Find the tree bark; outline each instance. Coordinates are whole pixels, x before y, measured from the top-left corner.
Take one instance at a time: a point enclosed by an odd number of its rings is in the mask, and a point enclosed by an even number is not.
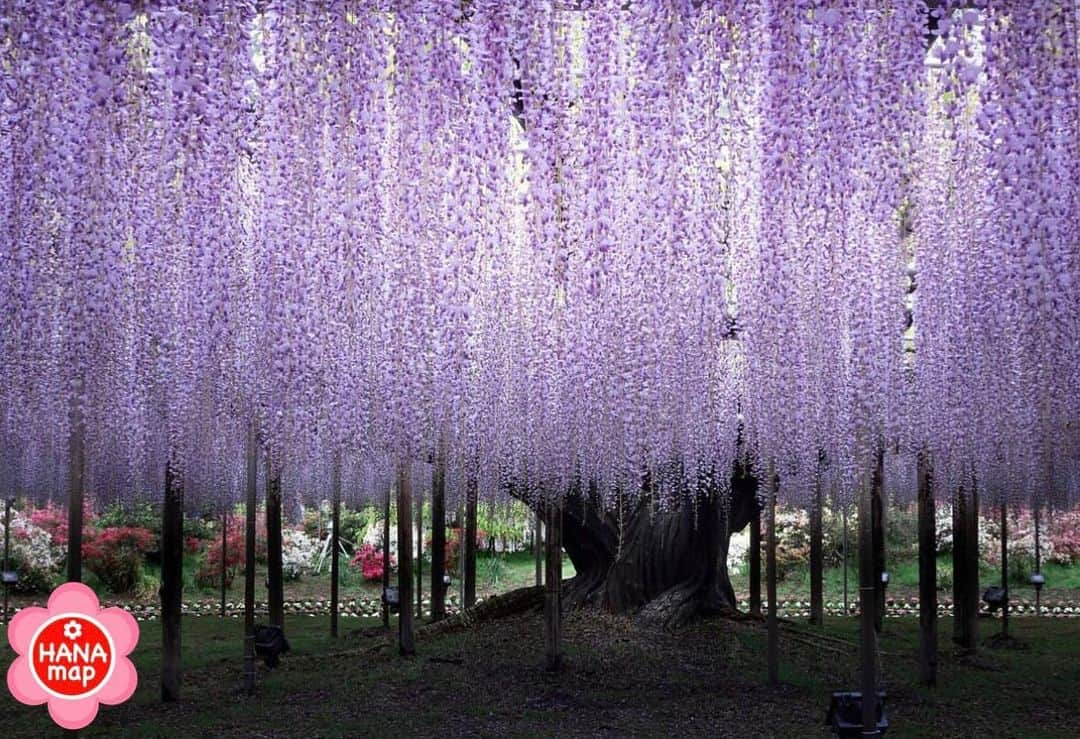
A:
[[[183,559],[183,481],[176,475],[171,462],[165,465],[165,492],[162,513],[161,550],[161,615],[163,642],[161,681],[161,698],[163,702],[179,701],[181,684],[181,626]]]
[[[470,608],[476,603],[476,570],[477,508],[477,483],[475,479],[469,479],[467,483],[464,537],[462,552],[464,560],[464,608]]]
[[[445,462],[441,450],[433,471],[432,488],[432,556],[430,589],[431,593],[431,621],[438,621],[446,617],[445,597],[447,588],[444,579],[446,573],[445,560],[445,532],[446,528],[445,499]]]
[[[761,511],[756,505],[750,521],[749,542],[749,563],[748,568],[749,590],[749,610],[751,614],[758,617],[762,616],[761,601]]]
[[[257,441],[254,421],[249,422],[246,455],[246,500],[245,513],[244,628],[245,637],[244,646],[244,689],[247,694],[253,694],[255,687],[255,648],[254,617],[256,554],[257,459]]]
[[[415,654],[412,602],[413,576],[412,557],[413,548],[412,539],[412,494],[409,464],[402,462],[398,472],[397,511],[398,551],[399,625],[399,653],[403,656],[411,656]]]
[[[84,516],[84,505],[85,441],[82,414],[77,401],[73,397],[71,405],[71,427],[69,441],[68,547],[67,558],[67,582],[82,582],[82,535]]]
[[[822,522],[823,512],[823,499],[820,476],[815,485],[815,498],[810,514],[810,624],[819,626],[823,625],[824,617],[823,582],[823,526]]]
[[[562,625],[562,540],[563,514],[561,506],[549,504],[546,508],[547,526],[547,535],[545,541],[546,578],[544,604],[545,640],[545,666],[548,671],[558,671],[562,665],[561,645]]]
[[[269,619],[271,625],[284,627],[283,559],[282,546],[282,501],[280,476],[272,474],[270,458],[267,454],[266,469],[266,509]]]
[[[730,493],[719,489],[710,478],[697,481],[697,494],[676,505],[657,511],[647,482],[632,506],[606,510],[593,487],[569,492],[563,501],[562,543],[578,574],[563,585],[563,597],[567,608],[594,606],[616,613],[637,613],[642,621],[663,628],[677,628],[705,615],[735,611],[737,604],[726,566],[729,534],[748,525],[758,508],[756,478],[742,471],[732,478]]]
[[[925,451],[919,454],[918,463],[918,539],[920,630],[920,681],[929,687],[936,685],[938,628],[937,623],[936,533],[935,517],[936,513],[933,492],[933,474],[928,455]]]
[[[330,629],[331,637],[337,638],[339,629],[339,567],[340,551],[339,536],[341,497],[341,464],[340,451],[335,458],[332,476],[332,519],[330,537],[331,561],[330,572],[331,576],[330,599]]]

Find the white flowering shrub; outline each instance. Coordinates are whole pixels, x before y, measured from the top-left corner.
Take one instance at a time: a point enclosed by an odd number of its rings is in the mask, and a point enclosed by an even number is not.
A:
[[[9,569],[18,573],[19,581],[13,588],[18,592],[47,592],[52,588],[63,558],[63,552],[55,545],[49,532],[42,528],[33,524],[21,511],[13,511],[11,525]],[[3,522],[0,518],[0,542],[4,534]]]
[[[284,580],[295,580],[313,568],[320,549],[320,542],[307,534],[302,530],[287,529],[282,532],[282,566]]]

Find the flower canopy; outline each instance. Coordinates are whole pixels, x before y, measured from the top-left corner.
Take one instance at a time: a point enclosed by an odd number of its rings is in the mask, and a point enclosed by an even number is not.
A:
[[[1077,3],[1063,0],[913,2],[909,0],[550,0],[77,3],[5,0],[0,17],[0,473],[5,488],[44,498],[63,488],[70,425],[84,428],[91,490],[110,497],[158,492],[167,459],[182,471],[189,496],[209,502],[235,497],[243,485],[244,432],[252,418],[287,490],[323,495],[336,451],[343,452],[347,492],[373,496],[401,460],[426,465],[443,448],[453,489],[472,477],[487,494],[558,495],[586,480],[604,494],[649,488],[663,503],[684,494],[694,476],[729,470],[740,455],[779,473],[782,497],[802,501],[822,474],[848,495],[881,449],[898,458],[929,451],[945,491],[973,478],[997,495],[1065,502],[1080,490],[1080,76]]]

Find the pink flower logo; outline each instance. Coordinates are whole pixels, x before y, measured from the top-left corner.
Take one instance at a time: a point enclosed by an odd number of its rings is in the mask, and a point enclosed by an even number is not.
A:
[[[72,730],[83,729],[97,716],[99,703],[114,705],[129,700],[137,685],[137,673],[128,656],[138,643],[139,629],[136,620],[121,608],[100,608],[99,600],[91,589],[80,583],[67,583],[55,589],[49,599],[47,608],[32,607],[21,610],[11,621],[8,631],[9,643],[18,656],[7,672],[8,689],[17,700],[28,705],[39,705],[48,701],[49,714],[60,727]]]

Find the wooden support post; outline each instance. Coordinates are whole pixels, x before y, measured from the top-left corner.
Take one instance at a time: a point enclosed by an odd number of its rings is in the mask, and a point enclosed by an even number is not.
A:
[[[74,395],[71,402],[69,448],[69,468],[67,576],[67,582],[82,582],[82,536],[84,516],[85,454],[85,440],[82,413],[77,399]]]
[[[1035,572],[1041,574],[1041,552],[1040,529],[1040,506],[1037,500],[1033,504],[1034,546],[1035,544]],[[1041,615],[1041,586],[1035,588],[1036,617]]]
[[[244,674],[243,683],[245,692],[250,695],[255,690],[255,649],[254,616],[256,556],[256,518],[257,496],[257,441],[254,421],[250,421],[248,429],[246,456],[245,550],[244,587]]]
[[[270,455],[266,454],[266,523],[267,533],[268,599],[269,623],[284,628],[283,556],[282,527],[282,500],[280,475],[272,472]]]
[[[224,618],[226,614],[226,606],[227,584],[226,580],[227,570],[227,546],[228,524],[228,507],[226,506],[223,511],[222,516],[221,564],[220,573],[221,580],[220,583],[221,588],[220,593],[220,617]]]
[[[415,546],[416,554],[416,619],[422,619],[423,615],[423,568],[422,564],[423,542],[423,493],[421,492],[416,497],[416,542]]]
[[[1001,552],[1001,588],[1004,594],[1004,600],[1002,606],[1002,621],[1001,634],[1003,638],[1007,638],[1009,629],[1009,600],[1008,577],[1008,534],[1007,505],[1003,496],[1000,506]]]
[[[850,615],[848,574],[849,570],[849,548],[848,525],[847,505],[843,503],[841,507],[842,515],[842,539],[843,561],[842,577],[843,591],[843,598],[844,616]]]
[[[762,615],[761,600],[761,507],[759,502],[755,501],[755,510],[750,522],[749,541],[749,610],[751,615],[759,617]]]
[[[469,608],[476,604],[476,565],[477,549],[476,545],[477,531],[477,482],[474,476],[467,481],[464,539],[462,550],[464,561],[464,608]]]
[[[932,686],[936,684],[937,659],[937,590],[936,567],[936,532],[932,469],[926,452],[920,452],[918,460],[918,519],[920,627],[920,678],[924,685]]]
[[[412,574],[412,497],[410,464],[403,462],[399,465],[397,491],[398,574],[399,602],[399,653],[403,656],[415,655],[412,602],[413,579]]]
[[[6,498],[4,508],[4,542],[3,565],[2,571],[6,574],[10,569],[10,542],[12,498]],[[10,584],[5,580],[3,584],[4,597],[3,614],[3,623],[6,625],[9,621],[9,592]]]
[[[823,625],[824,617],[823,582],[823,566],[824,562],[823,549],[823,499],[820,475],[815,486],[815,499],[811,507],[810,520],[810,624],[819,626]]]
[[[443,579],[446,573],[445,550],[446,523],[445,500],[445,461],[441,448],[433,471],[432,486],[432,553],[430,592],[431,592],[431,621],[441,621],[446,615],[446,595],[447,587]]]
[[[863,737],[877,737],[876,684],[877,656],[877,632],[875,627],[876,591],[874,573],[872,493],[873,479],[861,482],[859,493],[859,559],[861,643],[860,648],[861,668],[860,683],[862,698]]]
[[[980,608],[979,551],[979,493],[976,481],[972,486],[970,504],[966,510],[967,517],[966,526],[966,541],[965,554],[966,558],[965,611],[966,624],[965,629],[968,640],[966,647],[973,652],[977,650],[978,628],[978,617]]]
[[[883,580],[886,564],[885,537],[886,523],[883,488],[883,449],[878,449],[872,482],[871,499],[873,574],[875,593],[875,630],[880,633],[886,608],[886,585]]]
[[[339,575],[340,546],[339,542],[341,497],[341,454],[339,450],[335,456],[334,464],[332,472],[332,517],[330,537],[331,560],[330,573],[331,577],[330,592],[330,629],[331,637],[337,638],[339,630]]]
[[[936,686],[938,633],[937,624],[937,590],[935,505],[933,491],[933,474],[927,451],[918,455],[918,556],[919,576],[920,644],[919,658],[921,683],[927,686]]]
[[[534,516],[533,537],[534,566],[535,574],[535,585],[538,587],[543,584],[543,559],[542,555],[543,537],[541,529],[542,525],[540,513],[536,512]]]
[[[161,698],[163,702],[179,701],[181,682],[181,627],[183,560],[183,499],[184,495],[183,482],[169,461],[165,468],[165,487],[162,514],[161,555],[161,615],[163,643],[161,678]]]
[[[382,589],[382,619],[384,628],[389,629],[389,609],[386,599],[386,593],[390,583],[390,571],[391,567],[390,552],[390,523],[391,501],[391,486],[387,486],[384,504],[382,542],[383,566]]]
[[[977,648],[977,622],[979,606],[978,579],[978,501],[976,488],[972,484],[968,490],[961,489],[954,504],[953,560],[954,574],[954,618],[953,641],[961,649],[973,654]]]
[[[546,577],[544,597],[545,649],[545,668],[549,671],[558,671],[562,665],[561,645],[562,623],[562,506],[551,502],[545,504],[546,528],[545,549]]]
[[[770,467],[767,483],[769,487],[767,506],[767,528],[766,571],[768,605],[767,628],[767,654],[768,682],[770,686],[779,686],[779,634],[777,612],[777,573],[776,550],[776,500],[778,479]]]

